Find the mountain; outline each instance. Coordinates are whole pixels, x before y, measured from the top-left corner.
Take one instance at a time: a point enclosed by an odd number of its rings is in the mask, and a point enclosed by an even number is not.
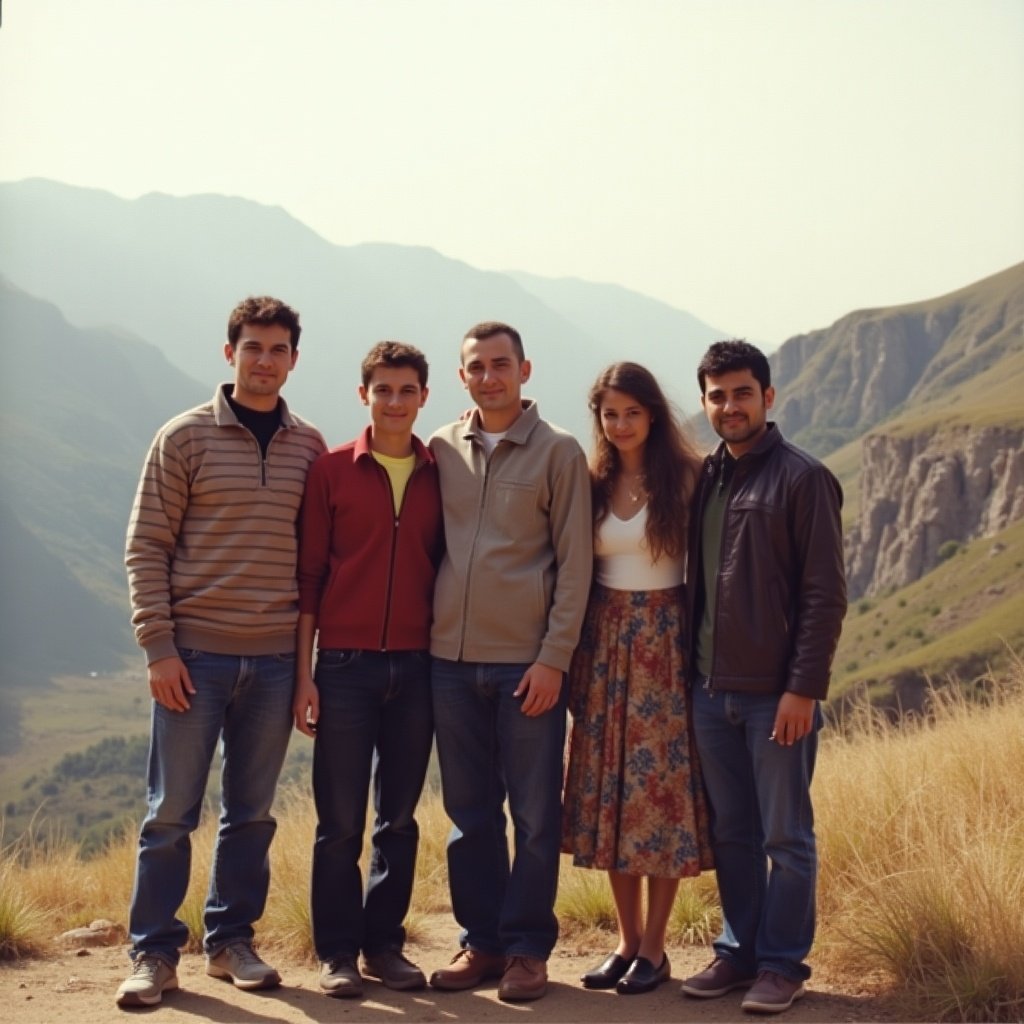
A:
[[[619,359],[634,358],[648,367],[682,407],[694,410],[699,406],[699,388],[696,377],[696,368],[707,347],[713,342],[730,336],[727,332],[711,327],[689,314],[614,284],[595,283],[574,278],[549,279],[518,271],[508,271],[508,275],[553,310],[597,340],[604,350]]]
[[[227,314],[244,295],[266,293],[279,296],[299,309],[304,327],[297,370],[289,380],[287,395],[294,408],[318,424],[332,445],[347,439],[365,425],[365,411],[355,399],[359,362],[375,340],[404,339],[422,348],[432,364],[431,397],[419,421],[425,434],[465,409],[466,396],[457,377],[458,345],[467,327],[483,319],[503,319],[519,328],[535,370],[528,389],[546,416],[587,440],[590,429],[585,399],[588,386],[605,363],[628,357],[667,367],[669,390],[692,400],[692,369],[714,331],[687,314],[621,288],[482,271],[429,249],[378,243],[344,247],[332,244],[282,210],[241,199],[210,195],[181,198],[152,194],[130,201],[102,192],[37,179],[0,185],[0,220],[4,227],[0,272],[25,291],[55,303],[71,321],[84,327],[115,325],[157,346],[178,368],[211,388],[227,375],[221,350]],[[602,314],[628,302],[631,319],[646,328],[642,334],[628,331],[629,323]]]
[[[123,564],[124,532],[144,454],[157,427],[175,413],[208,398],[207,389],[173,368],[155,348],[120,332],[73,327],[54,306],[31,297],[0,278],[0,327],[5,338],[17,340],[5,349],[5,372],[0,382],[0,486],[5,501],[0,523],[2,648],[5,654],[0,682],[47,677],[60,671],[104,669],[131,648]]]
[[[1006,361],[1024,349],[1024,267],[1022,263],[952,293],[927,301],[848,314],[830,327],[788,339],[770,358],[780,392],[773,415],[788,437],[817,454],[827,454],[891,418],[906,412],[916,419],[927,411],[940,419],[953,415],[963,423],[974,422],[978,416],[989,422],[1024,422],[1019,386],[1008,386]],[[980,394],[982,378],[999,385],[998,407],[992,407],[990,393]],[[1022,365],[1013,362],[1011,372],[1016,385],[1021,384]],[[963,403],[959,409],[949,405],[953,396]]]
[[[126,627],[127,614],[100,600],[72,575],[67,566],[21,523],[6,504],[0,502],[0,578],[5,582],[0,589],[0,648],[5,653],[0,688],[23,685],[43,686],[55,673],[78,674],[107,671],[118,667],[131,646]],[[0,734],[0,753],[6,745]]]
[[[849,314],[830,328],[790,339],[770,358],[780,387],[774,415],[787,436],[818,454],[833,453],[830,461],[857,475],[848,504],[845,543],[850,596],[870,596],[912,583],[939,565],[948,546],[994,535],[1024,516],[1024,328],[1024,262],[950,294],[922,302]]]

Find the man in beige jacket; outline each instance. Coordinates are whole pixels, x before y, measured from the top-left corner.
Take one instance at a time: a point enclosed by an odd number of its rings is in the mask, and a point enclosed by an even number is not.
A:
[[[566,713],[564,677],[579,636],[592,572],[592,527],[589,477],[584,454],[574,437],[541,419],[535,402],[522,400],[521,389],[532,373],[519,334],[506,324],[491,322],[473,327],[462,342],[460,375],[476,406],[470,417],[438,430],[429,442],[440,472],[447,550],[436,583],[431,641],[434,714],[445,807],[454,825],[448,844],[448,866],[454,916],[462,927],[459,950],[449,967],[433,972],[431,986],[446,990],[470,989],[488,978],[500,978],[499,997],[506,1000],[535,1000],[546,992],[546,963],[558,935],[554,909],[559,863],[562,771]],[[514,855],[510,864],[503,805],[507,795],[515,827]]]

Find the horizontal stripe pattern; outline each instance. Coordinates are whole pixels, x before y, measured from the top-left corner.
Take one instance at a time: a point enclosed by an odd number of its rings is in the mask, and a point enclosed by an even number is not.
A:
[[[318,431],[282,407],[282,425],[269,444],[265,462],[254,435],[238,422],[220,389],[212,401],[174,418],[157,433],[144,465],[128,528],[126,560],[136,637],[150,662],[176,654],[179,647],[195,647],[215,653],[238,654],[282,653],[293,648],[298,596],[295,574],[297,554],[296,522],[309,466],[327,447]]]

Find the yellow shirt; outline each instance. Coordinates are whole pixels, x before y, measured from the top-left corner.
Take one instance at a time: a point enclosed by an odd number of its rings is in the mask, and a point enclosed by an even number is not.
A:
[[[399,513],[404,495],[405,489],[415,467],[415,454],[398,458],[385,455],[376,451],[372,451],[373,458],[387,471],[390,480],[396,517]]]

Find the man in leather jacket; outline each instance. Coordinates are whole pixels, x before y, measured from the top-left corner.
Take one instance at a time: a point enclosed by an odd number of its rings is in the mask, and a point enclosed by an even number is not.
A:
[[[775,400],[767,358],[743,340],[712,344],[698,368],[702,407],[722,443],[706,460],[692,515],[688,591],[692,595],[690,624],[693,725],[712,812],[712,837],[724,924],[712,964],[681,986],[686,995],[708,998],[745,987],[743,1010],[780,1013],[802,996],[810,970],[804,961],[814,939],[817,862],[810,789],[822,717],[818,702],[827,695],[831,666],[846,608],[840,515],[842,492],[837,480],[820,462],[787,441],[767,416]]]

